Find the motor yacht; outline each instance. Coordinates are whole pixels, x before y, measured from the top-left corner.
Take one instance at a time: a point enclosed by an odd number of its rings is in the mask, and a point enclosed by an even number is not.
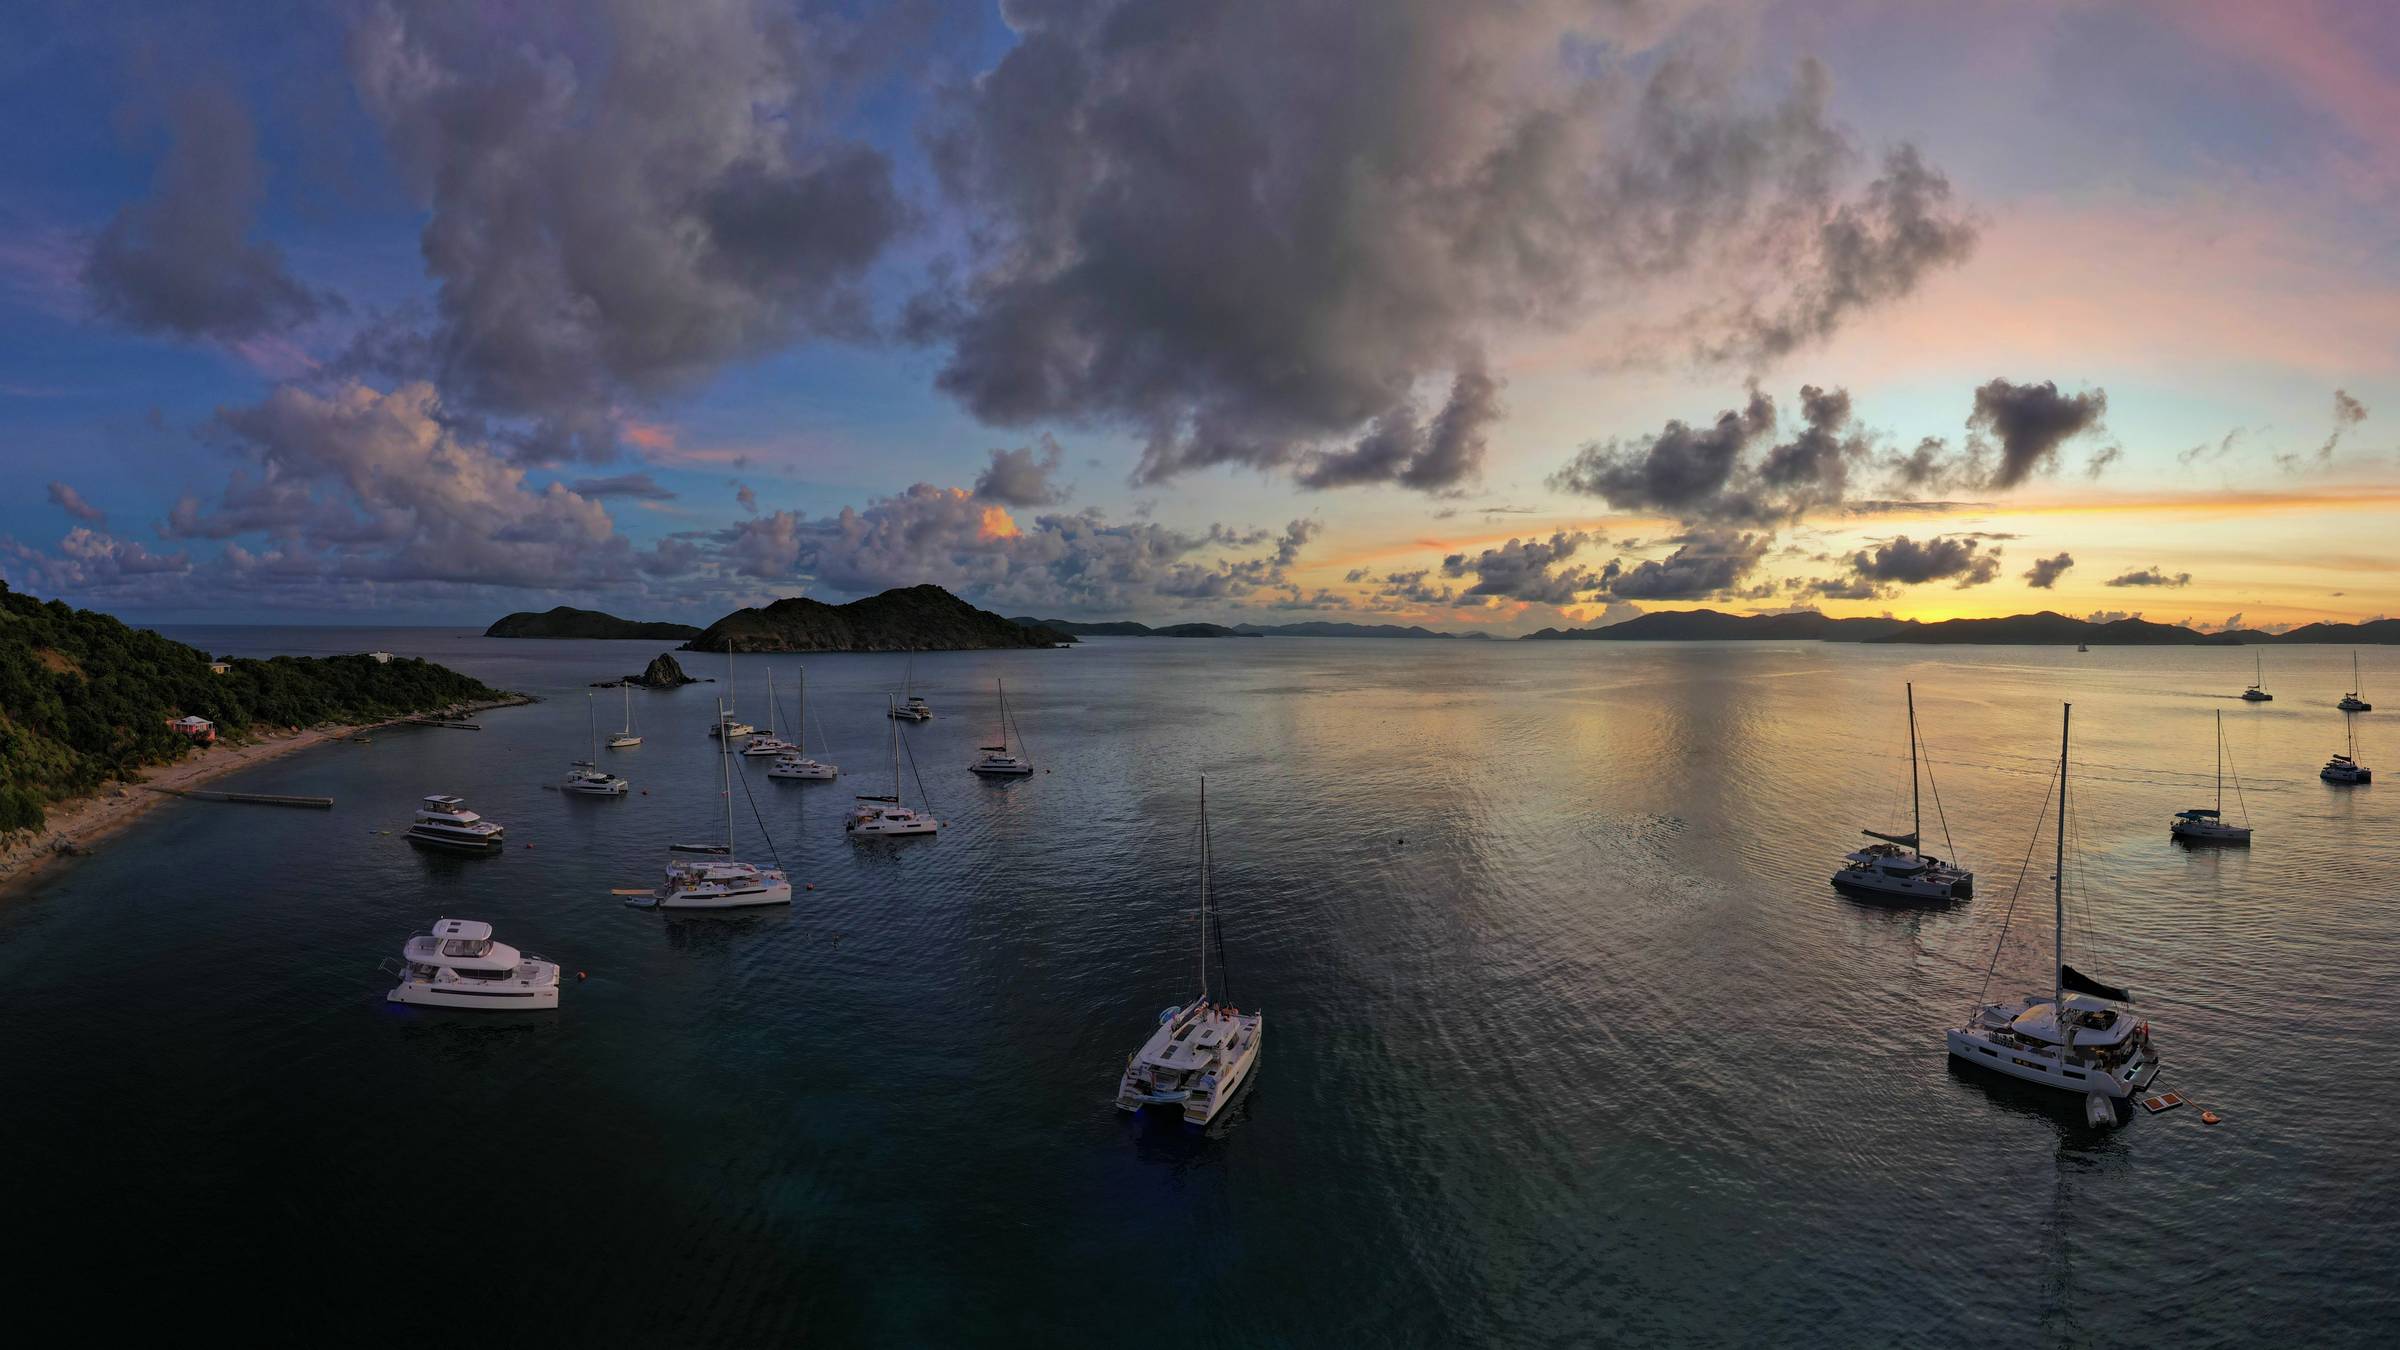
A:
[[[1201,870],[1199,924],[1200,954],[1199,995],[1186,1004],[1162,1009],[1153,1033],[1127,1061],[1116,1102],[1117,1109],[1131,1113],[1154,1107],[1177,1109],[1186,1123],[1204,1127],[1220,1117],[1256,1067],[1263,1042],[1263,1012],[1246,1012],[1211,997],[1208,960],[1209,942],[1210,859],[1203,780],[1200,828]]]
[[[2053,986],[2046,996],[2033,993],[2014,1001],[1982,1004],[1946,1036],[1949,1054],[1965,1062],[2033,1083],[2085,1094],[2092,1119],[2114,1119],[2114,1102],[2133,1095],[2154,1080],[2161,1064],[2146,1023],[2133,1013],[2131,992],[2085,976],[2063,961],[2065,848],[2067,830],[2068,724],[2062,719],[2053,882],[2054,900]],[[2006,950],[2007,931],[2004,923],[1999,950]]]
[[[893,784],[891,793],[858,796],[843,829],[854,838],[885,836],[929,835],[937,833],[942,823],[929,812],[908,806],[902,800],[900,762],[901,746],[897,722],[898,703],[894,700],[890,708],[895,718],[891,731]]]
[[[389,1002],[481,1011],[510,1011],[556,1009],[559,1000],[560,968],[556,964],[493,940],[491,925],[479,921],[443,918],[427,932],[412,936],[404,946],[399,971],[400,983],[386,995]]]
[[[2212,809],[2190,809],[2178,812],[2170,828],[2171,837],[2196,843],[2249,844],[2252,831],[2247,824],[2236,826],[2223,819],[2222,800],[2226,754],[2220,710],[2216,715],[2216,806]],[[2239,798],[2239,781],[2237,772],[2236,785]]]
[[[430,795],[423,799],[418,813],[405,835],[412,843],[467,852],[496,852],[504,847],[504,827],[468,809],[463,799],[454,795]]]
[[[1020,751],[1011,753],[1010,744],[1014,724],[1006,700],[1004,682],[996,680],[998,703],[998,743],[980,747],[983,753],[969,765],[970,771],[980,775],[997,777],[1030,776],[1034,771],[1034,765],[1022,751],[1022,735],[1016,737]]]
[[[1921,811],[1923,774],[1919,770],[1919,744],[1911,684],[1907,688],[1907,723],[1909,728],[1912,829],[1905,833],[1861,830],[1866,836],[1881,841],[1845,854],[1843,867],[1832,876],[1830,884],[1847,895],[1887,903],[1948,903],[1972,898],[1974,875],[1967,869],[1919,851],[1922,830]]]
[[[591,717],[591,759],[574,761],[569,773],[559,786],[563,792],[588,796],[621,797],[628,793],[629,781],[600,769],[597,764],[598,741],[596,727],[596,716],[592,696],[587,694],[587,709]]]

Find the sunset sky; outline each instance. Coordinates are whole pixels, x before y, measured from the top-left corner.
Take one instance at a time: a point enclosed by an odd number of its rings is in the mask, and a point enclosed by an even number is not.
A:
[[[2400,612],[2400,7],[2366,3],[1677,3],[1018,0],[994,4],[518,3],[177,6],[34,3],[0,9],[0,570],[11,587],[148,621],[470,623],[559,602],[695,623],[784,594],[835,600],[928,580],[1002,613],[1093,619],[1399,622],[1510,633],[1688,607],[1945,617],[2053,610],[2266,628]]]

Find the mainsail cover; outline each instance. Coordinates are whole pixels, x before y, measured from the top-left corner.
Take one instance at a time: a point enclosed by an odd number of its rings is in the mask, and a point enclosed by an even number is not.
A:
[[[1861,830],[1865,836],[1882,840],[1905,847],[1913,849],[1919,846],[1919,836],[1917,832],[1897,833],[1890,833],[1873,830]]]
[[[2060,983],[2065,989],[2119,1002],[2131,1003],[2133,999],[2129,990],[2103,983],[2084,975],[2071,966],[2062,964],[2059,970]]]

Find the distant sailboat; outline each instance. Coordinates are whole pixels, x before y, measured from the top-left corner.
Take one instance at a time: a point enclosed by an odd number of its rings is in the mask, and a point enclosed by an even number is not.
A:
[[[793,752],[796,747],[775,735],[776,708],[770,667],[767,678],[768,723],[765,734],[752,737],[745,745],[741,753],[748,757],[780,756]]]
[[[1972,898],[1974,873],[1920,851],[1922,823],[1917,728],[1911,684],[1906,687],[1910,749],[1912,828],[1906,835],[1865,829],[1861,833],[1882,842],[1856,850],[1845,856],[1846,865],[1832,877],[1832,885],[1848,894],[1884,901],[1945,902]]]
[[[769,777],[790,780],[829,780],[838,776],[838,767],[809,757],[805,750],[805,728],[807,714],[805,688],[805,668],[799,670],[799,695],[798,712],[793,723],[797,741],[790,752],[780,757],[768,771]]]
[[[916,722],[931,720],[933,715],[929,705],[923,697],[913,694],[913,654],[905,665],[903,696],[900,700],[893,703],[889,711],[889,716],[897,720],[906,720]]]
[[[2259,702],[2272,701],[2272,695],[2263,689],[2263,656],[2254,652],[2254,665],[2256,676],[2254,683],[2245,690],[2241,696],[2245,701]]]
[[[2355,718],[2345,716],[2347,752],[2333,755],[2320,771],[2320,778],[2329,783],[2346,786],[2370,784],[2372,780],[2371,771],[2356,759]]]
[[[999,715],[998,743],[981,747],[984,753],[969,766],[972,772],[988,776],[1028,776],[1035,771],[1030,759],[1022,753],[1021,736],[1019,740],[1019,752],[1013,754],[1010,749],[1013,720],[1010,715],[1005,695],[1004,683],[996,679]]]
[[[643,739],[635,730],[630,709],[630,681],[623,686],[625,699],[624,718],[624,729],[609,740],[608,745],[611,749],[631,748],[641,745]]]
[[[2190,809],[2179,812],[2170,828],[2171,836],[2188,841],[2247,845],[2251,840],[2252,829],[2246,824],[2237,826],[2225,822],[2222,815],[2222,796],[2226,755],[2220,710],[2216,715],[2216,805],[2214,809]]]
[[[729,743],[720,741],[721,785],[726,807],[726,840],[722,849],[714,845],[672,845],[673,851],[715,855],[691,861],[671,860],[657,889],[626,901],[633,907],[684,910],[718,910],[790,904],[793,888],[781,867],[768,868],[733,859],[734,834]],[[719,702],[720,725],[727,715]]]
[[[719,703],[717,719],[708,733],[713,737],[721,738],[748,735],[756,731],[754,726],[739,721],[735,710],[735,685],[732,638],[727,636],[727,697]]]
[[[596,726],[596,704],[592,695],[587,693],[587,716],[590,723],[591,759],[575,762],[570,773],[560,785],[562,791],[581,795],[622,797],[629,791],[629,784],[626,779],[611,774],[597,766],[598,740]]]
[[[893,787],[888,795],[859,795],[844,830],[854,837],[928,835],[936,833],[942,823],[927,813],[903,804],[900,791],[901,786],[899,720],[898,704],[895,698],[890,706],[894,724],[891,730]]]
[[[2344,696],[2337,705],[2341,711],[2352,713],[2371,711],[2373,705],[2362,698],[2363,688],[2359,677],[2357,652],[2353,651],[2353,689]]]
[[[1255,1068],[1263,1043],[1263,1012],[1246,1012],[1211,999],[1208,964],[1211,860],[1203,777],[1200,802],[1199,991],[1188,1004],[1162,1009],[1150,1038],[1129,1059],[1121,1078],[1116,1107],[1131,1114],[1152,1106],[1176,1107],[1187,1124],[1206,1126],[1221,1115]]]

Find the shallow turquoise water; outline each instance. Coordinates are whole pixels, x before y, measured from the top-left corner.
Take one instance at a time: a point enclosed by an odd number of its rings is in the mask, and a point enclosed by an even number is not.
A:
[[[1787,1344],[2385,1343],[2400,1311],[2395,1092],[2381,1076],[2400,1022],[2400,859],[2389,786],[2334,790],[2313,775],[2340,738],[2347,649],[2271,652],[2272,705],[2241,705],[2247,652],[1830,646],[1095,640],[1074,651],[926,655],[913,673],[941,717],[902,730],[946,828],[938,839],[855,845],[838,828],[849,794],[888,785],[882,707],[900,658],[808,657],[810,702],[846,775],[837,785],[776,783],[742,762],[741,848],[759,851],[752,801],[803,893],[790,912],[680,919],[625,909],[608,888],[652,883],[669,843],[721,832],[710,685],[634,697],[647,744],[609,757],[638,795],[591,802],[545,790],[584,749],[585,682],[638,669],[661,644],[504,642],[429,630],[178,633],[220,652],[386,649],[429,656],[546,701],[482,716],[483,732],[401,730],[260,766],[231,786],[336,797],[333,813],[179,804],[0,909],[1,1120],[21,1288],[74,1293],[88,1315],[189,1325],[173,1299],[234,1300],[339,1339],[389,1340],[463,1284],[479,1331],[606,1343],[1088,1344],[1192,1335],[1211,1345],[1716,1343]],[[1947,1066],[1940,1037],[1979,990],[2046,788],[2061,699],[2077,703],[2070,960],[2136,988],[2176,1087],[2226,1118],[2205,1128],[2191,1109],[2093,1132],[2070,1102]],[[1229,1128],[1207,1138],[1110,1108],[1117,1072],[1160,1008],[1193,992],[1193,795],[1207,773],[1233,1001],[1268,1012],[1268,1054]],[[439,915],[473,917],[587,975],[553,1016],[487,1020],[387,1006],[377,962]],[[1975,901],[1941,913],[1862,908],[1824,883],[1860,827],[1905,819],[1901,685],[1913,679],[1956,852],[1981,874]],[[2209,712],[2221,709],[2257,845],[2188,853],[2167,840],[2170,813],[2209,800]],[[504,858],[429,858],[398,839],[417,796],[448,790],[510,827]],[[2048,866],[2036,855],[1993,993],[2046,985]],[[994,785],[963,771],[988,731],[998,674],[1044,774]],[[788,716],[797,657],[744,659],[740,708],[758,722],[770,663]],[[2361,718],[2361,758],[2384,769],[2400,712]],[[2368,651],[2367,692],[2400,695],[2400,656]]]

